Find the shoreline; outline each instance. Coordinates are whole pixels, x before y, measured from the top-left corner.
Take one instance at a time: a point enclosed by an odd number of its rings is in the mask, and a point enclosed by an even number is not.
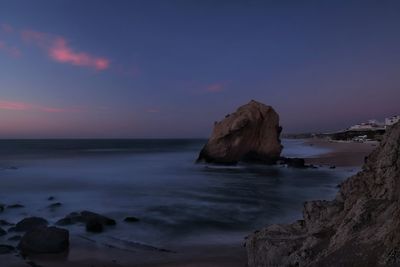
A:
[[[304,144],[307,145],[327,149],[330,151],[316,156],[310,157],[305,159],[306,164],[311,164],[318,167],[326,166],[329,167],[361,167],[364,162],[366,157],[376,148],[379,143],[377,142],[355,143],[357,142],[344,142],[332,141],[324,139],[316,138],[312,138],[308,139],[304,139]]]
[[[134,248],[116,247],[110,244],[88,241],[77,235],[71,235],[71,245],[68,253],[61,255],[36,255],[24,260],[14,253],[6,255],[1,255],[1,261],[9,267],[24,267],[28,266],[55,267],[66,267],[70,266],[81,267],[87,266],[96,267],[105,266],[110,267],[133,266],[156,267],[212,267],[216,266],[227,267],[244,267],[247,263],[247,255],[242,243],[246,240],[244,235],[242,242],[234,242],[227,244],[206,244],[187,247],[182,247],[177,250],[170,248],[174,253],[166,253],[158,251],[147,251],[143,249]],[[376,147],[375,143],[332,142],[323,139],[314,138],[312,139],[304,139],[304,144],[310,146],[327,149],[328,152],[313,157],[305,158],[306,164],[312,164],[318,167],[330,167],[334,166],[340,168],[361,167],[365,157]],[[30,265],[29,260],[35,263]]]

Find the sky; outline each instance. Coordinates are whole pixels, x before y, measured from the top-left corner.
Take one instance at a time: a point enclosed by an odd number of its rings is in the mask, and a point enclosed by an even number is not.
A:
[[[381,119],[400,113],[400,1],[340,1],[253,1],[169,0],[115,1],[87,0],[83,1],[41,0],[0,0],[0,138],[200,138],[209,136],[214,123],[252,99],[271,105],[279,114],[284,133],[336,131],[369,119]]]

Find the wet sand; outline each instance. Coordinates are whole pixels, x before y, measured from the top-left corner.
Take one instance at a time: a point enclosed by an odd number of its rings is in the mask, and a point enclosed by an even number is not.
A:
[[[42,255],[38,255],[30,257],[24,260],[19,256],[15,254],[1,255],[1,266],[10,267],[24,267],[29,266],[40,267],[68,267],[72,266],[77,267],[155,267],[215,267],[219,266],[224,267],[242,267],[246,266],[246,254],[244,248],[240,245],[223,245],[207,246],[191,247],[184,250],[171,253],[156,251],[149,251],[137,249],[124,249],[116,247],[111,247],[106,244],[93,243],[76,236],[71,236],[71,246],[69,252],[64,254]]]
[[[312,139],[308,139],[304,142],[309,145],[323,148],[331,150],[330,152],[317,156],[319,157],[306,158],[306,164],[312,164],[316,166],[324,166],[347,167],[360,167],[364,163],[365,157],[369,155],[377,146],[379,142],[367,142],[363,143],[330,141],[325,139],[314,138]]]

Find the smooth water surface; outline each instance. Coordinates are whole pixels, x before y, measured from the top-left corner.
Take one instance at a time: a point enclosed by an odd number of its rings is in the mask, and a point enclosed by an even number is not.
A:
[[[93,237],[97,239],[115,237],[119,239],[162,247],[174,247],[214,243],[230,243],[241,242],[245,235],[269,223],[280,222],[288,222],[300,218],[303,202],[307,200],[333,198],[337,191],[336,185],[350,174],[340,170],[316,169],[290,169],[283,166],[242,165],[234,166],[214,166],[194,163],[198,153],[206,140],[1,140],[0,145],[0,193],[0,203],[11,204],[20,203],[26,207],[21,209],[7,209],[0,217],[15,222],[27,216],[43,216],[53,223],[73,211],[89,210],[109,216],[117,220],[117,226]],[[303,145],[300,140],[295,142],[284,140],[286,155],[304,156],[315,155],[324,151]],[[74,234],[86,234],[83,226],[72,226],[68,228]],[[123,219],[128,216],[140,217],[140,222],[132,224],[125,223]],[[62,202],[62,207],[51,209],[46,207],[54,202]],[[47,201],[48,196],[55,196],[55,201]]]

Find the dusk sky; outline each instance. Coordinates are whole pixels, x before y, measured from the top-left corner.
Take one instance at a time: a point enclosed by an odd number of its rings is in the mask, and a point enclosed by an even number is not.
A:
[[[0,0],[0,138],[131,138],[208,137],[215,122],[252,99],[273,106],[280,115],[283,128],[286,133],[337,130],[368,119],[380,119],[400,113],[400,1],[171,1],[167,0],[157,1],[60,1]]]

